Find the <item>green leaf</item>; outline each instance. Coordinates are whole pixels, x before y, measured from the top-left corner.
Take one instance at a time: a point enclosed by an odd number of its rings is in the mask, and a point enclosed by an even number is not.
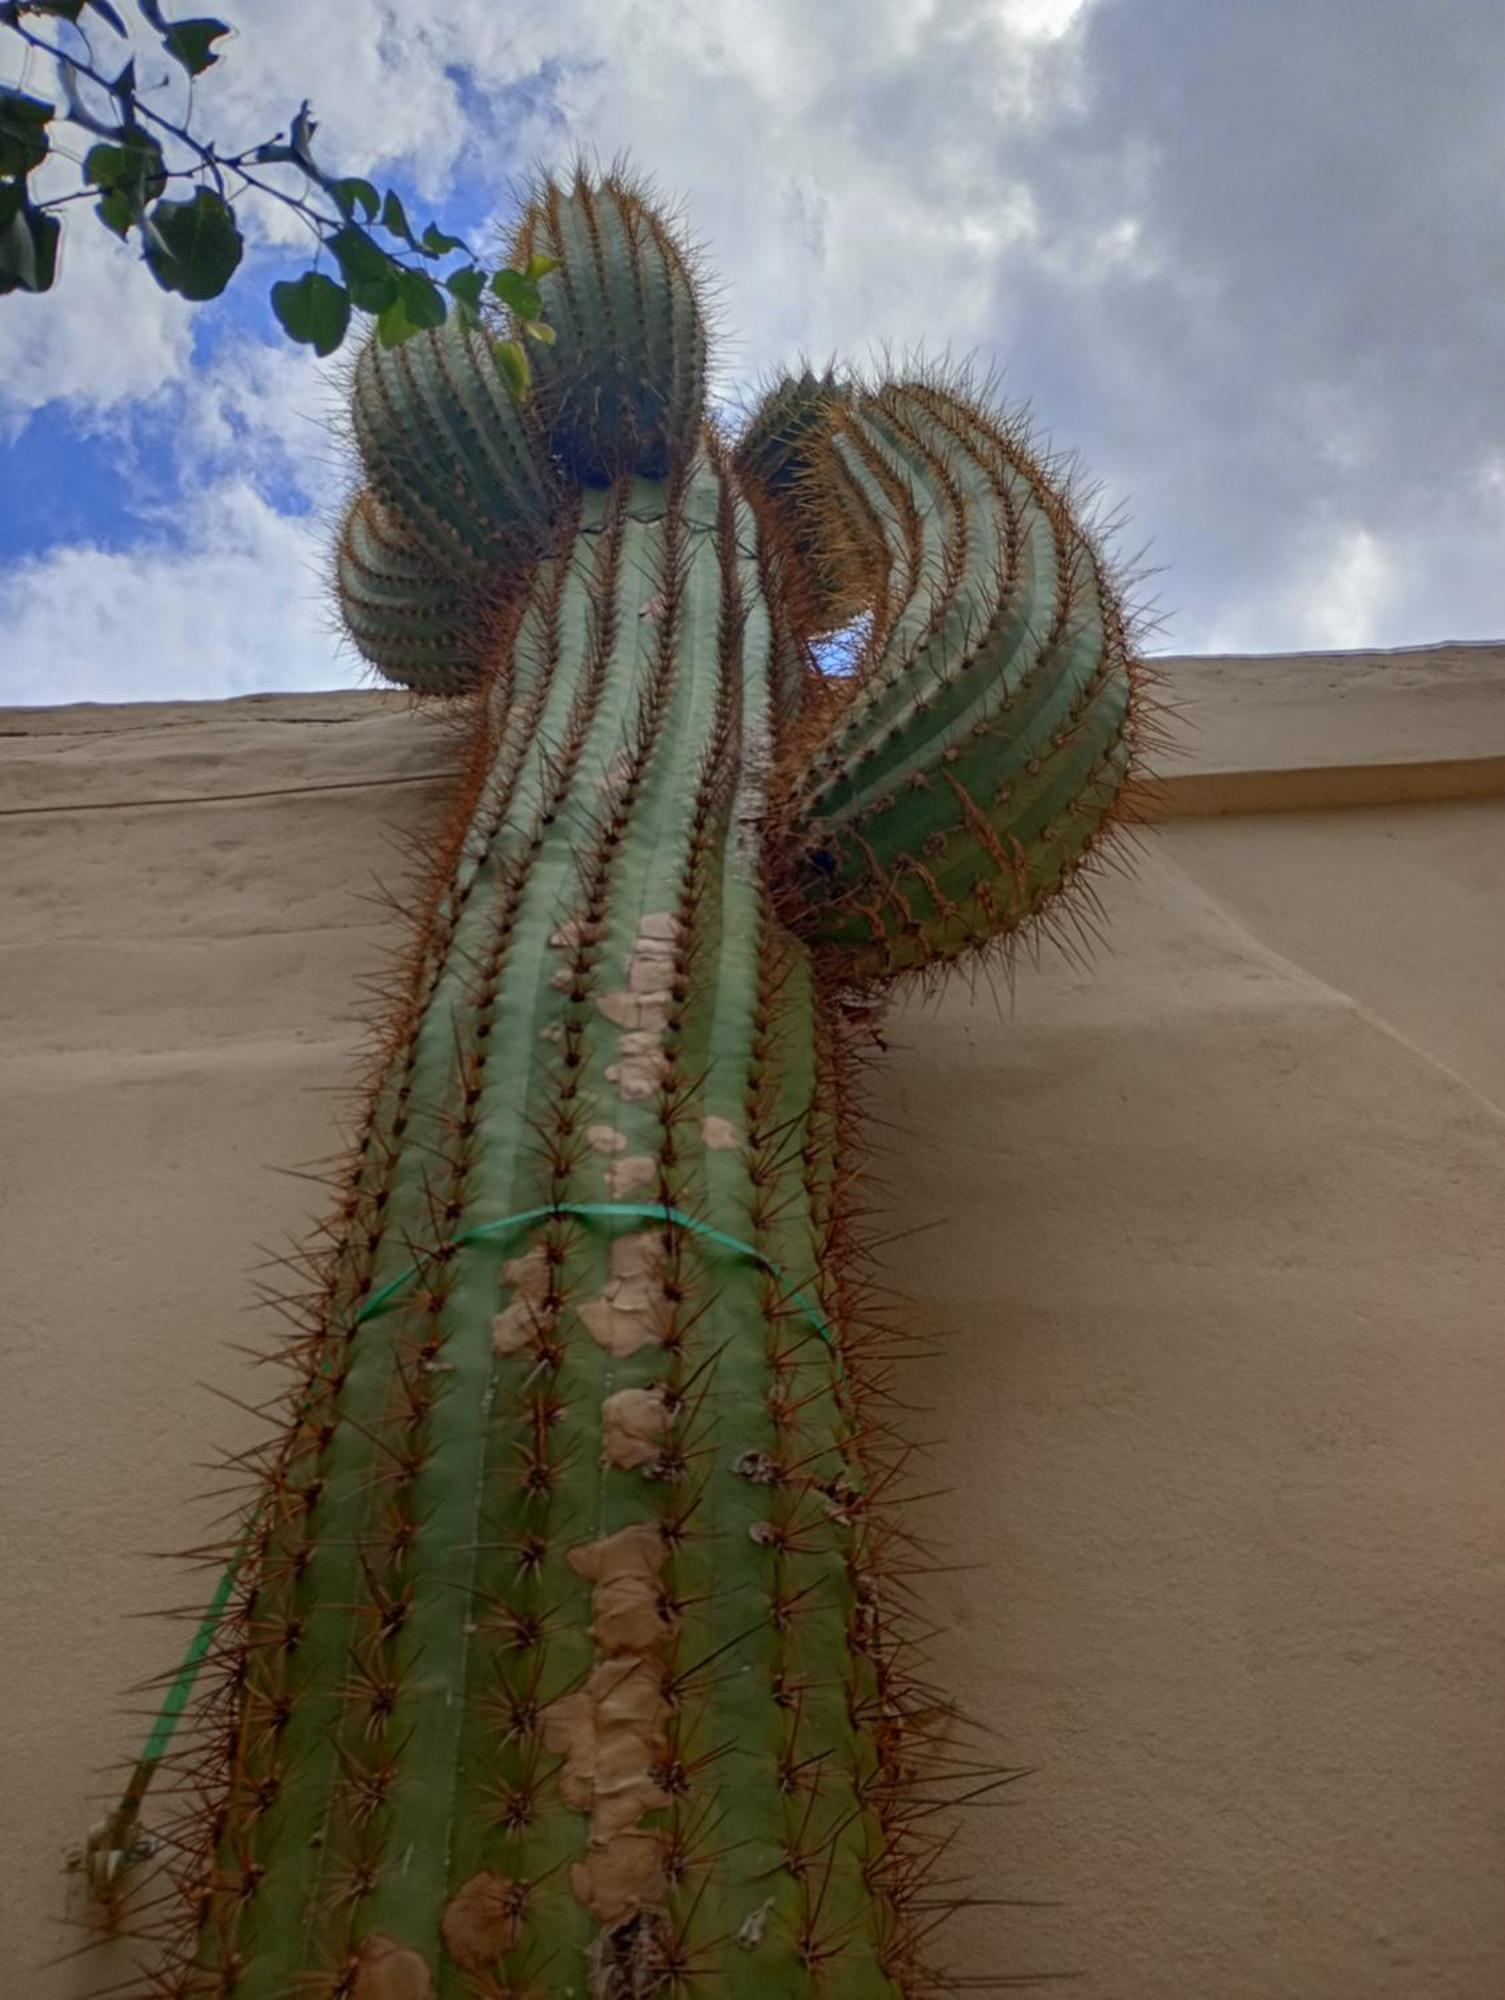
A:
[[[397,280],[398,296],[408,319],[415,328],[430,329],[443,325],[447,316],[446,304],[437,286],[424,273],[413,271],[400,271]]]
[[[380,199],[377,189],[368,181],[355,176],[333,182],[329,190],[347,223],[352,219],[357,205],[361,209],[364,221],[373,221],[380,211]]]
[[[45,127],[56,111],[53,104],[9,87],[0,87],[0,174],[25,176],[41,163],[49,151],[49,136]]]
[[[0,182],[0,295],[18,290],[34,293],[46,292],[54,282],[61,229],[58,219],[34,208],[27,199],[24,182]]]
[[[128,32],[126,25],[118,12],[109,0],[86,0],[86,3],[102,16],[118,36],[125,38]]]
[[[122,189],[112,188],[103,194],[95,206],[96,215],[106,228],[123,240],[127,238],[130,227],[141,219],[141,210]]]
[[[525,274],[527,278],[535,283],[541,278],[559,267],[559,260],[540,253],[534,253],[530,257]]]
[[[344,339],[350,319],[351,301],[348,292],[326,275],[311,270],[295,281],[276,282],[271,288],[271,303],[277,318],[290,337],[300,343],[313,345],[316,355],[323,357],[335,351]]]
[[[444,281],[446,287],[459,302],[468,324],[474,324],[479,318],[481,296],[485,280],[484,273],[474,266],[451,273]]]
[[[408,318],[401,296],[395,296],[391,303],[381,311],[377,318],[377,333],[381,346],[387,348],[401,344],[421,330]]]
[[[108,142],[95,145],[85,159],[85,180],[94,185],[109,186],[140,181],[154,198],[165,187],[167,176],[161,145],[153,136],[140,128],[128,130],[120,144]]]
[[[123,238],[131,225],[139,221],[148,202],[157,198],[166,186],[166,172],[161,148],[155,139],[140,129],[127,130],[122,143],[104,142],[91,148],[84,162],[84,181],[101,189],[102,193],[96,211],[104,225]]]
[[[387,190],[381,213],[381,226],[417,250],[419,246],[413,236],[402,202],[394,191]]]
[[[352,279],[347,281],[353,305],[364,312],[378,314],[388,309],[397,299],[397,266],[389,264],[379,277],[370,279]]]
[[[457,250],[463,251],[466,247],[463,240],[440,231],[436,223],[430,222],[426,228],[419,247],[426,254],[432,257],[438,257]]]
[[[491,280],[491,291],[523,321],[536,320],[542,317],[542,300],[535,281],[521,273],[505,267],[496,273]]]
[[[553,345],[556,340],[556,333],[553,327],[544,322],[536,320],[524,321],[522,329],[526,337],[546,345]]]
[[[90,185],[110,187],[126,176],[128,160],[127,149],[123,146],[108,142],[97,144],[91,148],[84,161],[84,180]]]
[[[329,247],[338,261],[347,281],[375,280],[391,271],[391,259],[366,231],[353,222],[343,227],[329,239]]]
[[[388,254],[358,225],[349,223],[329,239],[328,246],[335,255],[355,306],[363,310],[380,314],[392,305],[397,298],[397,270]]]
[[[446,309],[439,290],[423,274],[398,270],[396,298],[378,315],[377,328],[379,341],[383,347],[397,346],[421,331],[444,324]]]
[[[205,300],[221,295],[241,260],[244,246],[232,209],[219,195],[202,186],[187,201],[159,201],[144,219],[152,224],[145,260],[160,286],[191,300]]]
[[[212,18],[198,17],[169,25],[163,39],[163,46],[183,67],[192,78],[200,75],[219,59],[218,52],[213,49],[213,43],[233,33],[228,24]]]
[[[521,402],[526,400],[531,382],[531,368],[522,345],[515,341],[500,341],[494,344],[493,352],[500,372],[515,401]]]

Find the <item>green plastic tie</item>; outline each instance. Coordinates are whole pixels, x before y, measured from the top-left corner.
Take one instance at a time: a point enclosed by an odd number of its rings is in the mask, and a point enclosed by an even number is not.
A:
[[[225,1570],[158,1715],[118,1807],[90,1833],[84,1860],[93,1892],[102,1897],[109,1894],[121,1871],[137,1856],[132,1836],[145,1795],[166,1752],[228,1603],[251,1539],[254,1517]],[[754,1246],[669,1204],[586,1203],[550,1205],[521,1211],[462,1233],[442,1248],[459,1249],[506,1234],[531,1223],[568,1215],[590,1220],[645,1219],[677,1226],[751,1261],[778,1279],[789,1275]],[[355,1315],[356,1326],[387,1312],[400,1292],[422,1273],[417,1261],[376,1292]],[[840,1357],[828,1320],[806,1292],[793,1288],[788,1297],[819,1336]]]
[[[654,1220],[679,1226],[747,1258],[779,1278],[788,1274],[751,1245],[668,1204],[588,1203],[545,1206],[517,1213],[463,1233],[442,1248],[457,1249],[510,1232],[529,1223],[566,1215],[595,1219],[633,1218]],[[421,1272],[422,1264],[415,1263],[377,1292],[355,1317],[357,1325],[386,1311],[397,1294]],[[789,1296],[827,1345],[835,1346],[827,1319],[806,1293],[794,1289]]]

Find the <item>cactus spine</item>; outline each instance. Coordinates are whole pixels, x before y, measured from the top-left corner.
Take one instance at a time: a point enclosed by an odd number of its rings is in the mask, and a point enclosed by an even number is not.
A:
[[[473,759],[393,1018],[298,1361],[302,1381],[257,1495],[238,1617],[222,1632],[204,1816],[183,1832],[188,1936],[161,1991],[253,1999],[702,1994],[866,2000],[921,1991],[916,1764],[912,1700],[894,1648],[876,1488],[891,1461],[873,1404],[882,1366],[861,1340],[845,1131],[855,987],[1015,931],[1074,870],[1109,820],[1137,739],[1136,671],[1103,567],[1021,439],[939,384],[860,391],[807,377],[772,393],[731,454],[703,421],[704,337],[687,258],[634,189],[582,179],[539,194],[520,241],[558,260],[544,288],[557,338],[526,409],[506,398],[482,335],[451,327],[361,359],[353,409],[367,479],[339,542],[339,588],[350,632],[384,675],[470,701]],[[873,614],[861,669],[845,689],[820,681],[807,642],[860,607]]]

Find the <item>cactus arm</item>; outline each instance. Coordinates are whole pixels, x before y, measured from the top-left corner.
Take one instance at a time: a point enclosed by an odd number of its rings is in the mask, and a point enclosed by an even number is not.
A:
[[[561,499],[557,478],[522,408],[511,395],[496,366],[487,332],[464,326],[457,315],[428,338],[387,348],[370,341],[357,362],[351,404],[354,435],[369,479],[382,503],[406,523],[413,536],[448,573],[480,584],[541,550]]]
[[[786,772],[782,816],[789,852],[785,913],[804,938],[830,951],[850,978],[877,978],[939,964],[1013,933],[1043,910],[1114,821],[1137,748],[1136,673],[1119,598],[1088,535],[1020,436],[998,425],[956,391],[923,384],[880,390],[837,419],[802,506],[853,524],[848,540],[875,518],[884,525],[889,560],[868,582],[874,630],[850,700]]]
[[[571,476],[598,485],[627,472],[658,479],[692,453],[704,410],[706,337],[687,256],[643,194],[612,177],[599,188],[578,172],[568,190],[551,184],[529,208],[510,255],[522,267],[536,254],[552,258],[558,265],[539,284],[547,319],[556,339],[532,353],[536,400],[554,450]]]
[[[748,415],[735,445],[733,463],[756,514],[763,561],[790,629],[807,637],[831,631],[870,608],[875,582],[886,571],[889,555],[880,517],[849,487],[845,508],[831,504],[830,485],[843,475],[827,446],[832,429],[851,402],[850,393],[830,374],[818,378],[807,369],[799,377],[776,381]],[[798,715],[800,704],[792,687],[785,691],[781,719],[787,724]]]
[[[334,582],[348,634],[379,674],[427,694],[458,694],[474,683],[492,657],[508,654],[506,612],[517,608],[519,578],[557,537],[571,507],[548,454],[496,368],[488,335],[454,318],[430,336],[389,350],[371,341],[357,363],[352,390],[352,427],[368,479],[347,510],[335,553]]]
[[[370,490],[361,490],[348,508],[336,549],[335,574],[346,630],[360,652],[383,676],[425,694],[450,695],[462,694],[473,677],[486,636],[469,594],[429,561]]]

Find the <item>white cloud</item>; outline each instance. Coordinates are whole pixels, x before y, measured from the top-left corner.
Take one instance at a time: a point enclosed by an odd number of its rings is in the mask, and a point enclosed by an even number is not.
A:
[[[355,655],[337,650],[324,593],[325,537],[317,522],[282,516],[246,483],[232,480],[209,489],[196,499],[187,546],[162,540],[115,553],[90,546],[65,546],[11,568],[0,579],[0,625],[5,634],[3,699],[20,705],[142,699],[200,699],[255,691],[357,685],[365,678]]]
[[[272,346],[245,337],[226,342],[214,365],[159,393],[152,407],[159,421],[170,429],[180,470],[190,483],[237,477],[262,491],[289,490],[311,505],[328,505],[332,492],[347,478],[347,454],[338,429],[342,403],[338,366],[320,368],[292,344]]]
[[[884,6],[832,5],[816,16],[798,0],[747,10],[665,10],[657,33],[635,9],[575,5],[525,9],[536,24],[524,50],[554,49],[566,65],[556,96],[563,123],[536,118],[518,133],[526,149],[560,165],[583,135],[604,158],[627,149],[672,194],[684,194],[691,230],[706,243],[723,291],[731,373],[787,363],[796,349],[863,355],[878,344],[972,347],[990,336],[998,256],[1033,232],[1032,190],[999,159],[999,133],[1026,125],[1065,86],[1072,60],[1012,26],[1008,9],[967,0],[888,0]],[[497,62],[514,43],[512,10],[492,26]]]
[[[31,411],[54,398],[63,398],[92,413],[150,393],[186,372],[192,347],[191,309],[159,289],[141,267],[135,253],[85,215],[73,217],[65,229],[57,285],[41,296],[10,295],[0,305],[0,435],[15,435]]]
[[[249,691],[358,685],[368,678],[357,656],[337,638],[326,582],[331,523],[351,476],[347,453],[333,432],[334,372],[316,369],[294,350],[241,338],[225,343],[216,366],[160,388],[142,410],[169,445],[151,455],[157,483],[141,485],[142,537],[124,550],[66,544],[0,572],[0,628],[6,636],[0,671],[0,700],[22,704],[139,698],[196,699]],[[117,412],[99,417],[100,431],[123,453],[136,453],[136,429]]]
[[[1395,552],[1365,526],[1337,526],[1322,538],[1313,554],[1270,590],[1229,604],[1221,618],[1199,634],[1197,643],[1209,652],[1347,650],[1397,643],[1393,621],[1401,603]]]
[[[1085,10],[1090,0],[1001,0],[1001,11],[1009,26],[1022,35],[1049,41],[1059,39],[1069,33]]]
[[[987,164],[996,118],[1025,118],[1040,82],[1033,64],[1079,9],[1024,0],[1004,9],[978,0],[850,0],[817,18],[798,0],[747,10],[526,1],[505,10],[454,0],[409,13],[369,0],[310,10],[301,0],[231,0],[225,12],[242,30],[195,92],[195,125],[241,143],[285,127],[305,94],[319,117],[317,152],[331,168],[383,177],[398,161],[412,163],[438,211],[457,171],[484,188],[480,158],[495,158],[497,194],[524,160],[560,164],[584,138],[603,158],[628,149],[668,192],[689,195],[688,225],[709,244],[733,336],[721,350],[725,385],[808,350],[868,357],[880,343],[972,346],[985,334],[997,258],[1033,228],[1030,188],[1001,184]],[[354,671],[334,662],[320,598],[321,530],[310,521],[281,519],[272,501],[290,489],[326,516],[343,480],[326,423],[332,392],[303,352],[231,341],[207,370],[191,367],[192,309],[156,289],[130,252],[83,215],[71,218],[64,280],[51,297],[0,313],[0,395],[15,415],[62,395],[125,452],[142,436],[172,435],[179,479],[141,492],[150,538],[125,554],[62,547],[3,576],[9,699],[31,701],[328,684]],[[294,241],[285,212],[263,202],[245,215],[257,235]],[[465,120],[458,74],[465,70],[472,104],[495,105],[496,132]],[[515,92],[548,65],[554,84],[537,110]]]
[[[411,164],[441,218],[457,180],[512,219],[509,178],[530,160],[557,167],[583,142],[604,159],[625,148],[685,210],[720,285],[723,389],[809,354],[867,361],[885,349],[975,352],[1104,483],[1108,507],[1130,496],[1131,546],[1150,538],[1177,646],[1279,647],[1483,635],[1505,624],[1497,550],[1505,431],[1497,395],[1498,291],[1477,248],[1492,228],[1489,190],[1505,170],[1505,74],[1483,0],[1459,0],[1447,23],[1418,24],[1408,0],[1335,0],[1319,17],[1295,0],[1225,10],[1186,0],[832,0],[817,13],[803,0],[734,8],[727,1],[437,0],[410,10],[382,0],[227,0],[241,32],[198,92],[201,123],[245,139],[285,126],[303,95],[313,99],[325,162],[382,179]],[[0,304],[0,400],[66,392],[130,438],[132,411],[174,415],[192,488],[253,491],[265,517],[254,534],[242,517],[240,554],[276,544],[272,502],[293,493],[323,509],[340,482],[321,424],[330,396],[303,353],[232,345],[206,374],[189,366],[190,310],[164,296],[84,217],[55,299]],[[143,553],[163,582],[173,554],[165,532]],[[188,569],[209,552],[196,530]],[[152,691],[139,673],[115,692]]]
[[[1362,527],[1350,527],[1340,534],[1325,571],[1314,580],[1312,626],[1319,643],[1336,648],[1351,648],[1381,644],[1386,614],[1394,596],[1394,568],[1378,538]]]
[[[603,5],[597,0],[522,0],[501,10],[479,0],[442,0],[410,12],[372,0],[309,9],[305,0],[228,0],[223,13],[241,30],[195,89],[194,124],[230,145],[284,130],[305,95],[318,116],[317,154],[332,169],[381,177],[406,164],[437,208],[460,173],[484,187],[488,153],[498,182],[532,160],[558,166],[583,141],[604,158],[626,149],[669,191],[688,194],[691,227],[711,245],[737,339],[726,360],[748,373],[803,345],[817,351],[942,340],[970,348],[985,336],[995,260],[1031,227],[1029,186],[1000,179],[994,154],[1000,126],[1022,127],[1069,84],[1074,68],[1063,47],[1091,0],[837,0],[814,16],[803,0],[774,0],[757,8]],[[101,409],[180,380],[189,366],[191,307],[158,291],[127,250],[79,213],[66,230],[68,268],[57,294],[0,317],[0,398],[21,413],[53,395]],[[308,232],[283,206],[249,196],[241,213],[252,239],[302,248]],[[458,77],[463,71],[480,102],[497,104],[497,130],[467,124]],[[542,111],[504,93],[536,82],[546,64],[554,81]]]

